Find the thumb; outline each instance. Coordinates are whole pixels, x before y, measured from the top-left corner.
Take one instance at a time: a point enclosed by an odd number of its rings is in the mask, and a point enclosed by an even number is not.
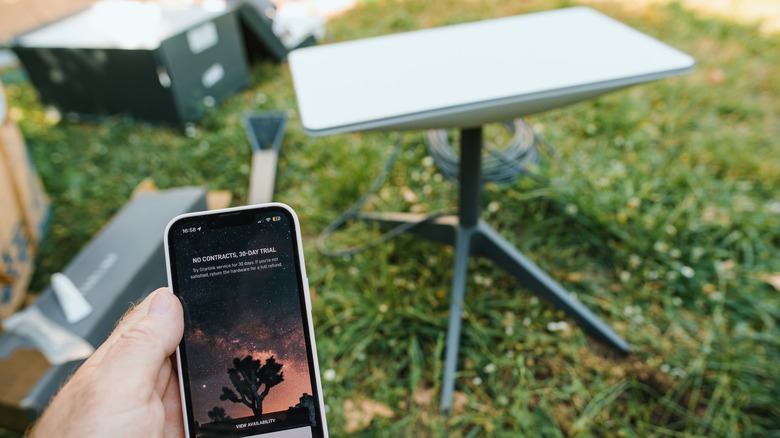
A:
[[[155,291],[125,316],[115,330],[107,340],[85,364],[102,375],[101,380],[110,382],[123,381],[130,387],[144,388],[149,387],[149,383],[157,380],[162,364],[167,361],[182,339],[183,331],[183,311],[179,301],[166,287]]]

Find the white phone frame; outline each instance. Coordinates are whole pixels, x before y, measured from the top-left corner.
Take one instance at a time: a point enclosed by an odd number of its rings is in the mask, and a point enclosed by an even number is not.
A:
[[[289,205],[278,202],[269,202],[271,203],[253,204],[244,206],[202,211],[182,214],[175,217],[167,224],[163,235],[168,285],[170,292],[175,294],[173,286],[171,264],[168,238],[171,227],[180,220],[191,217],[214,215],[246,210],[259,210],[267,208],[281,208],[289,212],[293,219],[295,236],[297,243],[298,260],[300,261],[300,273],[303,286],[306,312],[308,323],[308,334],[310,338],[315,377],[319,403],[318,407],[322,424],[323,438],[329,438],[325,412],[325,407],[314,331],[312,317],[312,308],[303,250],[301,233],[299,220],[296,213]],[[181,349],[177,345],[176,354],[177,369],[182,410],[182,415],[185,437],[190,438],[187,408],[182,370]]]

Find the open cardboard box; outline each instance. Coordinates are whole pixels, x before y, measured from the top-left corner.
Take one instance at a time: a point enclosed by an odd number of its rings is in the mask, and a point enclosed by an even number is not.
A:
[[[33,269],[33,264],[37,246],[43,238],[48,222],[49,202],[37,173],[27,152],[23,136],[14,121],[7,117],[6,104],[2,87],[0,83],[0,207],[3,211],[0,215],[0,319],[16,310],[24,298]]]
[[[7,43],[14,35],[74,13],[91,5],[96,0],[7,0],[0,2],[0,45]]]
[[[206,190],[201,188],[183,188],[141,193],[130,201],[74,258],[62,271],[78,288],[94,310],[84,319],[72,324],[68,322],[52,289],[48,288],[31,304],[51,322],[97,347],[106,339],[119,319],[133,303],[158,287],[167,285],[167,278],[163,246],[163,231],[169,220],[179,214],[206,209]],[[83,362],[79,360],[56,365],[49,364],[25,337],[15,333],[0,333],[0,389],[0,427],[22,431],[34,421],[65,380]]]

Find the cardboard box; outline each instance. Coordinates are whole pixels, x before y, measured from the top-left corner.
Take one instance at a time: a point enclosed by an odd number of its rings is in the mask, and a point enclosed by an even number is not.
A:
[[[43,103],[60,111],[64,116],[88,120],[116,114],[126,114],[149,122],[180,126],[199,119],[209,108],[248,84],[249,78],[243,43],[234,10],[211,10],[201,7],[172,7],[149,3],[123,1],[98,3],[83,11],[18,36],[12,40],[11,46],[27,72]]]
[[[7,114],[7,102],[5,96],[5,92],[3,88],[2,83],[0,83],[0,123],[2,123],[6,120]]]
[[[13,0],[11,1],[0,1],[0,43],[7,43],[15,34],[35,28],[88,7],[95,0]]]
[[[24,218],[18,204],[13,185],[13,181],[8,173],[4,157],[0,153],[0,208],[2,212],[0,216],[0,319],[14,312],[23,300],[33,269],[34,247],[30,241],[29,235],[24,224]]]
[[[39,351],[27,348],[18,348],[7,358],[0,358],[0,387],[5,388],[0,394],[0,427],[11,430],[22,432],[32,423],[30,417],[24,413],[19,411],[17,407],[21,399],[45,374],[51,365]]]
[[[50,209],[50,203],[27,150],[23,136],[17,125],[12,120],[7,120],[0,125],[0,153],[4,158],[5,166],[0,169],[10,177],[17,203],[24,219],[24,224],[32,241],[36,246],[43,238],[48,224]]]
[[[48,289],[32,304],[52,322],[78,336],[97,347],[104,341],[131,304],[167,282],[163,244],[163,232],[168,221],[178,214],[206,209],[206,190],[198,188],[186,188],[142,193],[130,201],[75,257],[62,271],[80,290],[93,308],[93,313],[75,324],[68,323],[52,289]],[[36,418],[67,377],[80,365],[82,361],[74,361],[59,365],[47,365],[44,371],[32,382],[27,373],[37,371],[29,369],[25,363],[29,355],[17,352],[34,347],[27,339],[17,334],[5,332],[0,335],[0,376],[9,381],[24,381],[28,383],[3,388],[4,395],[0,399],[0,427],[22,430]]]
[[[0,143],[0,319],[14,312],[23,300],[32,274],[35,251],[44,234],[48,219],[49,203],[27,152],[21,132],[13,121],[6,118],[4,94],[0,83]]]

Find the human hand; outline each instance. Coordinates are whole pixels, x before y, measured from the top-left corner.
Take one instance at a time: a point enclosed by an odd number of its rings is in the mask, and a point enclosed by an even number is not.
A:
[[[155,291],[126,314],[109,338],[81,366],[53,399],[31,432],[31,437],[178,437],[183,436],[183,430],[178,380],[171,358],[183,335],[183,311],[179,301],[166,287]]]

